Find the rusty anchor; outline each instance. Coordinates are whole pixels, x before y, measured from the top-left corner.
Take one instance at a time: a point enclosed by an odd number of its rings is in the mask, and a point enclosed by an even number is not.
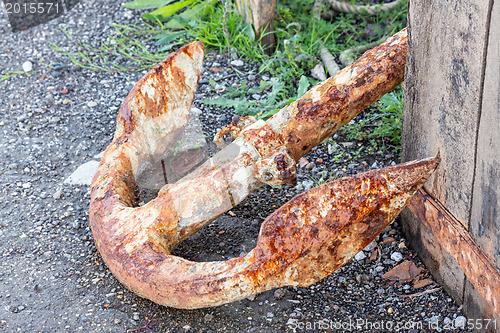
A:
[[[214,156],[175,182],[163,186],[155,199],[140,207],[135,202],[136,178],[143,162],[165,157],[168,149],[180,137],[190,118],[190,109],[201,71],[204,48],[202,42],[194,42],[183,47],[154,68],[137,83],[123,103],[117,119],[117,127],[112,143],[107,147],[92,183],[90,209],[90,221],[95,243],[106,264],[121,283],[134,292],[157,303],[178,308],[197,308],[214,306],[238,300],[279,286],[307,286],[327,276],[345,263],[370,242],[393,220],[413,195],[425,182],[439,162],[439,157],[416,161],[340,179],[312,189],[297,196],[270,215],[262,224],[256,247],[244,256],[225,261],[207,262],[194,262],[169,254],[175,246],[240,202],[251,192],[264,184],[277,185],[295,182],[295,164],[297,160],[372,103],[398,85],[403,79],[406,50],[406,29],[367,52],[355,63],[339,72],[336,76],[317,85],[300,99],[286,107],[267,121],[247,119],[238,128],[239,118],[230,129],[237,138]]]

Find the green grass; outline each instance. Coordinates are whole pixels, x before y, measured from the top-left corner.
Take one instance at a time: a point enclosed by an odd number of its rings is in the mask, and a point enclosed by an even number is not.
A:
[[[403,88],[400,86],[393,91],[385,95],[372,108],[365,110],[365,116],[356,122],[352,122],[343,126],[339,131],[339,134],[350,140],[368,140],[373,152],[381,148],[384,150],[390,148],[398,155],[400,151],[401,139],[401,122],[403,111],[403,97],[404,93]]]
[[[114,72],[120,72],[139,71],[152,67],[165,58],[175,46],[180,46],[186,41],[185,36],[186,32],[170,32],[160,27],[145,23],[144,25],[127,25],[113,24],[114,31],[108,37],[106,41],[101,42],[99,46],[94,46],[84,41],[79,36],[74,36],[67,31],[63,30],[66,35],[72,42],[75,47],[71,50],[65,50],[55,44],[51,44],[53,48],[69,58],[72,63],[86,69],[97,71]]]
[[[308,178],[314,182],[314,187],[322,185],[335,180],[340,177],[335,176],[334,174],[334,170],[331,170],[329,174],[328,173],[326,169],[327,168],[323,168],[323,171],[321,172],[319,177],[314,177],[309,175]]]
[[[10,79],[12,77],[20,75],[35,73],[37,71],[33,71],[26,73],[23,71],[10,71],[6,73],[8,74],[0,74],[0,82]]]
[[[240,115],[252,115],[260,118],[267,119],[285,106],[291,103],[302,96],[308,89],[311,85],[310,79],[302,75],[298,84],[298,88],[294,96],[289,96],[283,100],[283,95],[285,88],[283,81],[278,77],[271,78],[269,82],[261,81],[258,88],[246,89],[246,81],[244,81],[241,87],[237,89],[229,87],[228,92],[221,97],[210,99],[203,99],[199,101],[203,104],[214,106],[221,108],[233,108],[234,112]],[[270,91],[264,99],[258,100],[250,99],[251,94],[260,93],[268,90]],[[212,88],[214,89],[215,83],[212,83]]]
[[[52,46],[69,58],[74,64],[90,70],[113,72],[139,71],[152,67],[167,56],[171,51],[193,40],[203,40],[208,52],[213,51],[224,53],[229,51],[258,64],[259,72],[272,77],[268,82],[264,81],[256,88],[248,89],[245,82],[239,89],[228,88],[226,94],[217,98],[201,100],[205,104],[223,108],[229,108],[242,115],[252,115],[266,119],[283,107],[298,98],[317,82],[309,76],[311,69],[320,62],[320,45],[325,46],[335,57],[347,49],[373,42],[392,35],[403,28],[406,21],[406,3],[386,12],[371,16],[338,13],[333,17],[315,20],[313,10],[314,0],[300,0],[278,1],[275,22],[276,47],[274,52],[268,55],[255,36],[252,27],[241,19],[233,2],[226,0],[137,0],[124,5],[130,9],[145,10],[143,16],[145,20],[136,25],[116,24],[112,33],[98,46],[93,46],[66,32],[67,37],[74,43],[74,49],[64,50],[56,45]],[[346,137],[362,140],[373,140],[371,147],[399,146],[401,131],[401,110],[399,106],[403,90],[385,96],[359,123],[346,125],[342,131]],[[260,100],[250,98],[255,92],[266,96]],[[326,0],[321,11],[328,13]]]

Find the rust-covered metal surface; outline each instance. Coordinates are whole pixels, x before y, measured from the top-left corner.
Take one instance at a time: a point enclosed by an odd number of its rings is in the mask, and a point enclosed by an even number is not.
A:
[[[500,273],[494,264],[492,259],[485,255],[484,253],[461,223],[452,215],[448,211],[438,200],[434,198],[424,189],[420,189],[408,205],[409,208],[422,224],[432,232],[439,241],[440,245],[449,253],[460,266],[467,278],[481,295],[491,306],[496,315],[500,316]]]
[[[117,128],[113,142],[107,148],[92,183],[90,210],[90,221],[96,245],[109,268],[122,283],[137,294],[164,305],[181,308],[195,308],[220,305],[280,286],[307,286],[331,273],[355,255],[392,221],[415,191],[424,183],[438,163],[438,158],[418,161],[338,180],[310,190],[296,197],[272,214],[262,225],[256,248],[245,255],[228,261],[196,263],[169,254],[176,245],[243,200],[251,192],[264,184],[278,185],[295,182],[295,161],[342,125],[401,82],[403,75],[406,44],[406,31],[402,31],[377,48],[364,55],[360,60],[314,88],[302,98],[285,108],[267,122],[251,120],[245,129],[238,128],[238,120],[233,124],[237,139],[192,172],[174,183],[165,185],[154,200],[141,207],[136,207],[134,194],[137,174],[142,161],[153,156],[162,156],[179,136],[190,117],[190,108],[202,67],[203,47],[202,42],[194,42],[175,52],[138,82],[124,102],[119,114]]]
[[[297,160],[356,116],[365,108],[393,89],[403,81],[407,46],[407,30],[403,30],[390,38],[382,44],[368,51],[354,63],[338,72],[335,76],[318,84],[298,100],[283,109],[267,121],[269,125],[282,139],[291,154]]]

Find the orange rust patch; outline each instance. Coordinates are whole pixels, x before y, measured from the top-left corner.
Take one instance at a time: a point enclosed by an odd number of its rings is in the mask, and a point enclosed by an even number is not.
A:
[[[279,136],[272,130],[268,124],[264,124],[263,126],[258,128],[245,130],[242,134],[246,141],[252,145],[259,153],[263,157],[267,157],[275,150],[283,144]]]

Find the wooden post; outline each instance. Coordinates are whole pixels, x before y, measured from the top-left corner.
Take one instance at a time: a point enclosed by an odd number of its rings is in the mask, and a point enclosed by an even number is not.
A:
[[[271,53],[274,49],[275,41],[275,36],[272,31],[274,30],[273,23],[276,7],[276,0],[237,0],[238,12],[245,18],[245,22],[253,25],[257,41],[262,35],[261,44],[265,46],[267,51]]]
[[[469,318],[496,319],[496,330],[500,330],[500,320],[493,301],[500,299],[498,290],[492,296],[480,290],[481,274],[497,274],[500,269],[500,68],[500,1],[472,0],[468,1],[416,0],[410,2],[408,11],[409,33],[409,44],[405,84],[405,101],[403,123],[402,156],[403,161],[434,155],[440,150],[442,162],[427,184],[427,190],[467,232],[495,270],[489,272],[479,261],[473,270],[462,269],[464,262],[460,255],[448,246],[461,247],[460,252],[472,251],[469,243],[453,240],[451,233],[446,230],[438,232],[424,225],[432,214],[419,214],[425,211],[425,204],[414,201],[411,205],[416,214],[406,210],[402,214],[404,228],[407,236],[435,277],[459,303],[463,303],[465,312]],[[486,331],[496,331],[491,325]],[[449,228],[445,221],[444,229]]]

